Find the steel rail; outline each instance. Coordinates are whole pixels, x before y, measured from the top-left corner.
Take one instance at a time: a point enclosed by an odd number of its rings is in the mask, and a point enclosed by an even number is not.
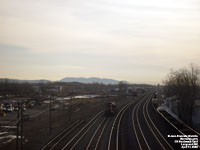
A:
[[[74,130],[85,121],[81,121],[81,122],[77,124],[74,126],[73,127],[70,131],[65,134],[60,138],[59,139],[55,144],[54,143],[50,149],[51,150],[53,150],[60,142],[72,132],[74,131],[72,130]]]
[[[119,116],[123,110],[127,107],[129,106],[127,105],[131,105],[129,103],[127,104],[120,110],[115,118],[114,123],[113,121],[112,127],[110,132],[108,144],[108,148],[106,149],[110,150],[111,148],[111,144],[112,136],[115,124]]]
[[[92,142],[97,133],[104,122],[105,122],[106,118],[104,118],[95,131],[90,140],[86,148],[88,150],[91,145]]]
[[[117,129],[116,140],[116,150],[120,149],[119,148],[119,133],[121,122],[121,120],[124,114],[130,106],[132,103],[128,105],[122,112],[119,118],[119,120],[117,125]]]
[[[151,98],[150,96],[143,106],[143,114],[146,122],[149,128],[156,139],[161,146],[164,150],[168,149],[172,149],[173,150],[173,148],[171,146],[166,140],[163,136],[159,131],[151,119],[147,109],[147,103],[148,105]],[[161,139],[163,139],[167,147],[166,147],[162,144],[165,144],[161,142]],[[156,130],[157,132],[157,136],[155,132],[155,131],[152,130]],[[158,137],[158,133],[159,135],[161,138]]]
[[[137,103],[144,95],[140,96],[136,101],[129,101],[121,110],[117,115],[113,123],[110,134],[109,139],[108,146],[108,150],[112,149],[111,148],[111,144],[113,132],[115,125],[117,122],[118,116],[119,118],[117,126],[117,131],[115,141],[116,141],[115,146],[116,150],[120,149],[119,148],[119,132],[121,121],[122,118],[126,110],[131,107],[133,103]]]
[[[180,134],[188,136],[180,130],[168,119],[160,112],[161,111],[157,111],[153,105],[152,103],[152,106],[156,112],[158,112],[159,115],[167,121],[171,126],[177,130]],[[185,124],[183,122],[179,122],[181,121],[176,119],[178,121],[180,121],[178,122]],[[192,128],[188,128],[192,130],[191,131],[196,131],[192,129]],[[200,146],[198,143],[198,148],[200,148]],[[198,131],[197,134],[199,135]],[[186,127],[187,127],[187,126],[186,125]],[[195,132],[195,133],[196,133],[197,132]]]
[[[147,113],[147,115],[150,120],[152,124],[155,128],[159,134],[168,145],[172,150],[174,149],[169,143],[159,130],[154,123],[149,114],[150,113]],[[151,100],[149,100],[146,106],[146,112],[148,112],[148,105],[149,105],[150,101]]]
[[[139,108],[144,100],[145,100],[146,97],[144,97],[143,100],[137,103],[132,112],[132,119],[133,127],[137,141],[140,149],[142,150],[142,146],[141,142],[139,138],[139,136],[137,132],[138,131],[141,135],[143,139],[145,145],[146,145],[145,149],[149,149],[150,150],[150,148],[145,137],[141,128],[140,123],[138,118],[138,114]],[[136,129],[136,124],[138,127],[138,129]],[[135,120],[134,118],[135,116]]]
[[[74,148],[78,143],[84,136],[89,130],[92,126],[97,120],[95,122],[94,121],[92,125],[90,125],[90,126],[82,135],[75,143],[70,149],[70,150],[74,149]],[[120,105],[123,105],[125,103],[121,102]],[[125,102],[126,105],[130,104],[128,103],[130,102]],[[127,103],[129,104],[126,104]],[[102,111],[101,110],[101,112],[102,112]],[[62,148],[62,150],[63,150],[63,149]]]
[[[109,119],[107,119],[106,123],[105,123],[101,132],[96,143],[95,150],[97,150],[99,144],[102,137],[103,133],[105,130],[106,126],[107,126],[109,121],[111,120]]]
[[[40,149],[43,150],[45,149],[56,140],[59,138],[60,138],[61,135],[68,130],[73,127],[75,126],[73,125],[75,125],[81,120],[78,120],[76,121],[70,125],[70,126],[66,128],[57,135],[46,144]]]
[[[92,126],[90,124],[94,125],[92,124],[95,123],[98,119],[99,118],[103,115],[103,110],[101,111],[96,115],[82,128],[71,140],[66,143],[68,144],[64,144],[66,145],[61,149],[63,150],[67,148],[70,143],[72,143],[73,140],[80,134],[81,134],[82,130],[83,132],[89,125],[89,128]],[[85,131],[85,134],[82,135],[75,143],[72,147],[71,149],[73,149],[75,146],[80,140],[86,133]],[[86,130],[87,132],[89,129]]]

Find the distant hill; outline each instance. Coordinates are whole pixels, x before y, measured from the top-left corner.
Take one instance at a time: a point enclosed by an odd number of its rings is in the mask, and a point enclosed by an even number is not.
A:
[[[73,82],[88,83],[96,83],[111,84],[118,84],[119,82],[118,80],[103,78],[99,78],[95,77],[87,78],[79,77],[81,78],[66,77],[68,78],[64,78],[59,81],[62,82]]]
[[[0,83],[32,83],[30,84],[39,83],[49,83],[52,81],[46,80],[24,80],[12,79],[4,78],[0,78]]]
[[[26,80],[12,79],[4,78],[0,78],[0,83],[28,83],[33,84],[40,83],[44,83],[59,82],[72,82],[87,83],[85,84],[90,83],[96,83],[111,84],[118,84],[120,81],[112,79],[102,78],[93,77],[89,78],[79,77],[81,78],[67,77],[65,78],[64,78],[58,81],[53,81],[45,80],[41,79],[43,80]],[[128,83],[129,82],[123,81],[124,83]]]

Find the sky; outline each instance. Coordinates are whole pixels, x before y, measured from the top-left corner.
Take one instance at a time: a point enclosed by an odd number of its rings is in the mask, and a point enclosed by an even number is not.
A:
[[[170,71],[170,69],[177,69],[187,66],[191,63],[200,64],[200,0],[142,0],[138,1],[134,0],[0,0],[0,78],[29,79],[38,79],[59,80],[65,77],[94,77],[109,78],[128,81],[132,83],[143,83],[154,84],[161,83]]]

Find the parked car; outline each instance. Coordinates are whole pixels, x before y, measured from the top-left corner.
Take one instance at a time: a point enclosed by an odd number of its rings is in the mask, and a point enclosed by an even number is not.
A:
[[[26,111],[26,105],[24,103],[22,106],[22,110],[25,111]]]
[[[18,111],[18,105],[14,105],[14,111]]]
[[[6,106],[6,111],[9,112],[13,112],[14,110],[14,108],[11,104]]]

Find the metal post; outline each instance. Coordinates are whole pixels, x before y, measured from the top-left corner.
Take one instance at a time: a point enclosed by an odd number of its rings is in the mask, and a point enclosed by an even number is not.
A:
[[[50,105],[49,112],[49,118],[50,116],[49,121],[49,133],[51,134],[52,129],[51,124],[51,96],[50,99],[50,103],[49,107]]]
[[[19,142],[19,117],[20,111],[19,113],[20,109],[19,102],[18,104],[18,108],[17,121],[17,125],[16,138],[16,150],[18,150],[19,146],[18,140]]]
[[[21,150],[23,150],[23,105],[21,100]]]

